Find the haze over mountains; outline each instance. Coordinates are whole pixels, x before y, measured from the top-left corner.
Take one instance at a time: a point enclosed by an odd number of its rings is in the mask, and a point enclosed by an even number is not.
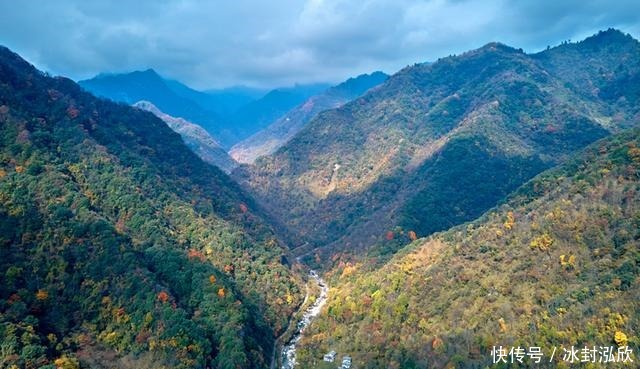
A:
[[[328,301],[297,344],[297,360],[301,368],[334,368],[336,363],[323,363],[323,354],[334,350],[353,359],[354,368],[482,368],[490,366],[493,346],[541,346],[547,355],[552,347],[610,346],[640,348],[640,43],[629,35],[611,28],[575,43],[566,42],[534,54],[497,42],[429,63],[415,63],[390,76],[380,72],[357,76],[337,85],[302,85],[262,92],[244,88],[202,93],[149,70],[120,75],[103,75],[77,84],[63,77],[49,77],[9,50],[0,47],[0,368],[274,368],[279,362],[279,348],[292,333],[303,310],[317,300],[312,285],[304,286],[310,268],[317,269],[330,285]],[[540,366],[557,367],[560,359]]]
[[[81,86],[96,95],[129,104],[133,104],[139,101],[149,101],[165,113],[179,118],[183,118],[201,126],[213,136],[223,147],[227,148],[265,127],[286,112],[311,96],[327,88],[326,84],[301,85],[285,88],[280,88],[267,92],[256,89],[239,87],[205,92],[197,91],[177,81],[164,79],[154,71],[150,69],[145,71],[138,71],[125,74],[103,74],[88,80],[78,81]]]
[[[364,74],[350,79],[340,84],[311,97],[301,104],[280,117],[268,126],[232,147],[229,153],[235,160],[241,163],[253,163],[258,157],[271,154],[297,134],[307,123],[321,112],[338,107],[358,97],[370,89],[384,82],[389,76],[381,72],[375,72],[371,74]]]

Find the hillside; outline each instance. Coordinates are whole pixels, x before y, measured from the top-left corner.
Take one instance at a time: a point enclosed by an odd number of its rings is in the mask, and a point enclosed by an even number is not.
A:
[[[414,242],[376,271],[366,264],[343,264],[335,271],[329,301],[304,338],[298,355],[302,367],[313,368],[316,360],[331,349],[353,357],[354,367],[381,368],[485,368],[492,364],[491,347],[541,347],[547,359],[536,365],[526,358],[524,366],[506,365],[496,367],[566,368],[571,366],[561,362],[563,348],[592,346],[630,346],[637,362],[640,327],[640,129],[635,129],[595,143],[583,154],[560,167],[543,173],[521,187],[502,205],[493,209],[477,220]],[[627,368],[638,364],[599,363],[588,367]],[[553,364],[548,362],[554,347],[558,350]]]
[[[326,84],[318,83],[307,85],[296,85],[292,87],[278,88],[270,91],[262,97],[254,101],[249,102],[241,107],[228,118],[229,122],[233,125],[234,133],[237,140],[234,144],[240,142],[265,128],[275,121],[283,116],[290,110],[303,102],[310,97],[319,93],[330,87]]]
[[[350,79],[338,85],[311,97],[304,102],[288,112],[267,127],[233,146],[229,153],[235,160],[241,163],[253,163],[258,157],[271,154],[286,143],[301,130],[309,121],[317,116],[322,111],[339,107],[356,98],[375,86],[380,84],[386,80],[389,76],[381,72],[375,72],[370,74],[364,74]]]
[[[181,118],[177,118],[164,113],[151,103],[147,101],[140,101],[132,105],[135,107],[152,113],[164,121],[169,127],[180,135],[185,143],[200,159],[221,169],[229,174],[237,165],[237,164],[211,135],[199,125],[192,123]]]
[[[6,48],[0,48],[0,272],[0,366],[10,368],[62,367],[123,368],[268,368],[275,336],[281,333],[302,297],[302,282],[291,269],[287,249],[279,242],[257,206],[222,171],[201,161],[165,123],[148,112],[93,97],[67,78],[49,78]]]
[[[261,158],[253,166],[233,173],[291,233],[291,238],[304,246],[298,253],[306,253],[313,247],[323,246],[326,257],[345,252],[360,253],[369,249],[369,256],[386,258],[416,236],[422,237],[476,218],[533,176],[559,163],[588,144],[619,130],[636,125],[640,122],[638,93],[630,84],[639,74],[640,43],[616,30],[607,30],[576,44],[565,44],[532,56],[500,43],[490,43],[479,49],[441,59],[431,64],[418,64],[403,69],[377,88],[339,108],[321,113],[283,147],[272,155]]]

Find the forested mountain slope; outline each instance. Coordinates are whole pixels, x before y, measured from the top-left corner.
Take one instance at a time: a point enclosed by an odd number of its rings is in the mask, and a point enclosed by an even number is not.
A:
[[[578,150],[612,132],[638,124],[640,100],[632,82],[639,77],[640,45],[637,40],[616,30],[607,30],[576,44],[566,44],[532,55],[499,43],[491,43],[477,50],[441,59],[431,64],[418,64],[405,68],[374,90],[338,109],[325,111],[276,153],[258,160],[254,166],[234,173],[288,229],[306,252],[313,246],[327,246],[331,254],[374,246],[373,255],[389,255],[416,236],[424,236],[476,218],[522,184],[540,172],[563,161]]]
[[[327,89],[329,85],[322,83],[317,84],[297,85],[291,87],[277,88],[270,91],[262,97],[243,105],[228,118],[229,124],[233,126],[233,130],[236,140],[233,144],[236,144],[246,139],[265,128],[275,121],[282,117],[289,111],[309,98]]]
[[[287,253],[255,205],[224,173],[198,159],[163,121],[147,112],[93,97],[67,78],[49,78],[6,48],[0,48],[0,272],[0,366],[11,368],[60,367],[75,368],[78,362],[94,368],[266,368],[270,362],[274,337],[287,323],[287,319],[301,301],[301,283],[288,264]]]
[[[287,142],[301,130],[312,119],[322,111],[339,107],[356,98],[375,86],[380,84],[386,80],[389,76],[381,72],[375,72],[370,74],[365,74],[352,78],[311,97],[301,104],[288,112],[267,127],[233,146],[229,152],[234,159],[242,163],[253,163],[258,157],[271,154]]]
[[[354,366],[372,368],[484,368],[492,364],[491,347],[542,347],[546,360],[536,365],[525,357],[525,364],[499,367],[561,368],[570,366],[561,362],[565,348],[615,347],[629,345],[633,352],[634,363],[597,363],[589,367],[634,368],[640,346],[640,198],[640,129],[634,129],[595,143],[584,153],[561,167],[542,173],[512,194],[505,204],[493,209],[477,220],[414,242],[398,253],[383,268],[373,269],[365,263],[344,263],[334,271],[330,298],[321,315],[306,334],[298,355],[302,366],[311,368],[318,357],[332,349],[353,357]],[[554,346],[557,350],[555,361],[549,362]]]
[[[161,111],[153,104],[147,101],[140,101],[132,105],[134,107],[151,112],[165,122],[169,127],[180,135],[187,146],[204,161],[208,163],[216,166],[229,174],[238,164],[234,161],[214,138],[205,130],[201,126],[178,117],[174,117]]]

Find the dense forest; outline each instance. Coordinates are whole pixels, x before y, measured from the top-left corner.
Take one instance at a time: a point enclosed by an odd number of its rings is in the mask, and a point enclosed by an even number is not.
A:
[[[578,43],[567,43],[534,55],[499,43],[490,43],[481,48],[428,63],[409,66],[392,76],[380,86],[340,108],[321,113],[287,144],[272,155],[258,159],[256,165],[233,173],[293,235],[303,254],[320,246],[320,265],[327,268],[335,266],[334,256],[341,253],[387,258],[412,239],[410,232],[420,237],[475,219],[536,174],[562,162],[590,143],[638,123],[640,102],[637,88],[631,87],[640,70],[640,42],[616,30],[607,30]]]
[[[541,347],[546,358],[554,348],[606,346],[632,348],[637,362],[640,324],[640,41],[611,28],[575,43],[567,42],[533,54],[496,42],[464,53],[406,67],[390,76],[380,72],[351,79],[334,87],[320,83],[256,92],[210,94],[161,77],[153,70],[117,75],[100,75],[79,85],[65,77],[51,77],[0,45],[0,369],[143,369],[147,368],[254,369],[298,362],[298,368],[334,369],[344,357],[348,369],[568,367],[559,357],[552,362],[492,365],[494,347]],[[336,350],[336,362],[323,362],[323,355]],[[627,368],[636,364],[607,363],[607,368]],[[235,163],[226,150],[235,154],[246,164]]]
[[[303,298],[301,279],[291,269],[286,251],[254,203],[220,170],[201,161],[165,123],[150,113],[95,98],[66,78],[49,78],[4,47],[0,51],[0,291],[0,366],[4,368],[75,368],[80,367],[163,368],[261,368],[269,366],[275,337],[287,326],[288,318]]]
[[[542,347],[547,361],[540,364],[525,360],[524,365],[516,363],[513,367],[568,367],[560,355],[551,363],[547,362],[553,348],[608,346],[630,346],[635,354],[640,347],[640,305],[640,129],[634,129],[596,143],[577,158],[558,168],[543,173],[510,195],[506,203],[488,212],[477,220],[414,242],[396,254],[384,267],[377,269],[366,263],[346,263],[333,270],[330,299],[323,313],[305,336],[299,356],[303,367],[308,367],[329,350],[339,350],[367,368],[484,368],[491,364],[493,346],[516,347]],[[594,363],[584,367],[626,368],[631,363]]]

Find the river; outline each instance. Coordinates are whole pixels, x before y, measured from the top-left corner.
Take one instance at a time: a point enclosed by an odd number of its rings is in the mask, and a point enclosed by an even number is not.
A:
[[[296,330],[291,339],[286,342],[282,349],[282,362],[281,369],[293,369],[296,365],[296,354],[297,346],[302,336],[302,334],[306,328],[320,312],[327,299],[328,291],[328,287],[325,281],[318,275],[316,271],[311,270],[309,274],[310,279],[315,280],[321,290],[319,295],[314,303],[305,310],[301,319],[296,326]]]

